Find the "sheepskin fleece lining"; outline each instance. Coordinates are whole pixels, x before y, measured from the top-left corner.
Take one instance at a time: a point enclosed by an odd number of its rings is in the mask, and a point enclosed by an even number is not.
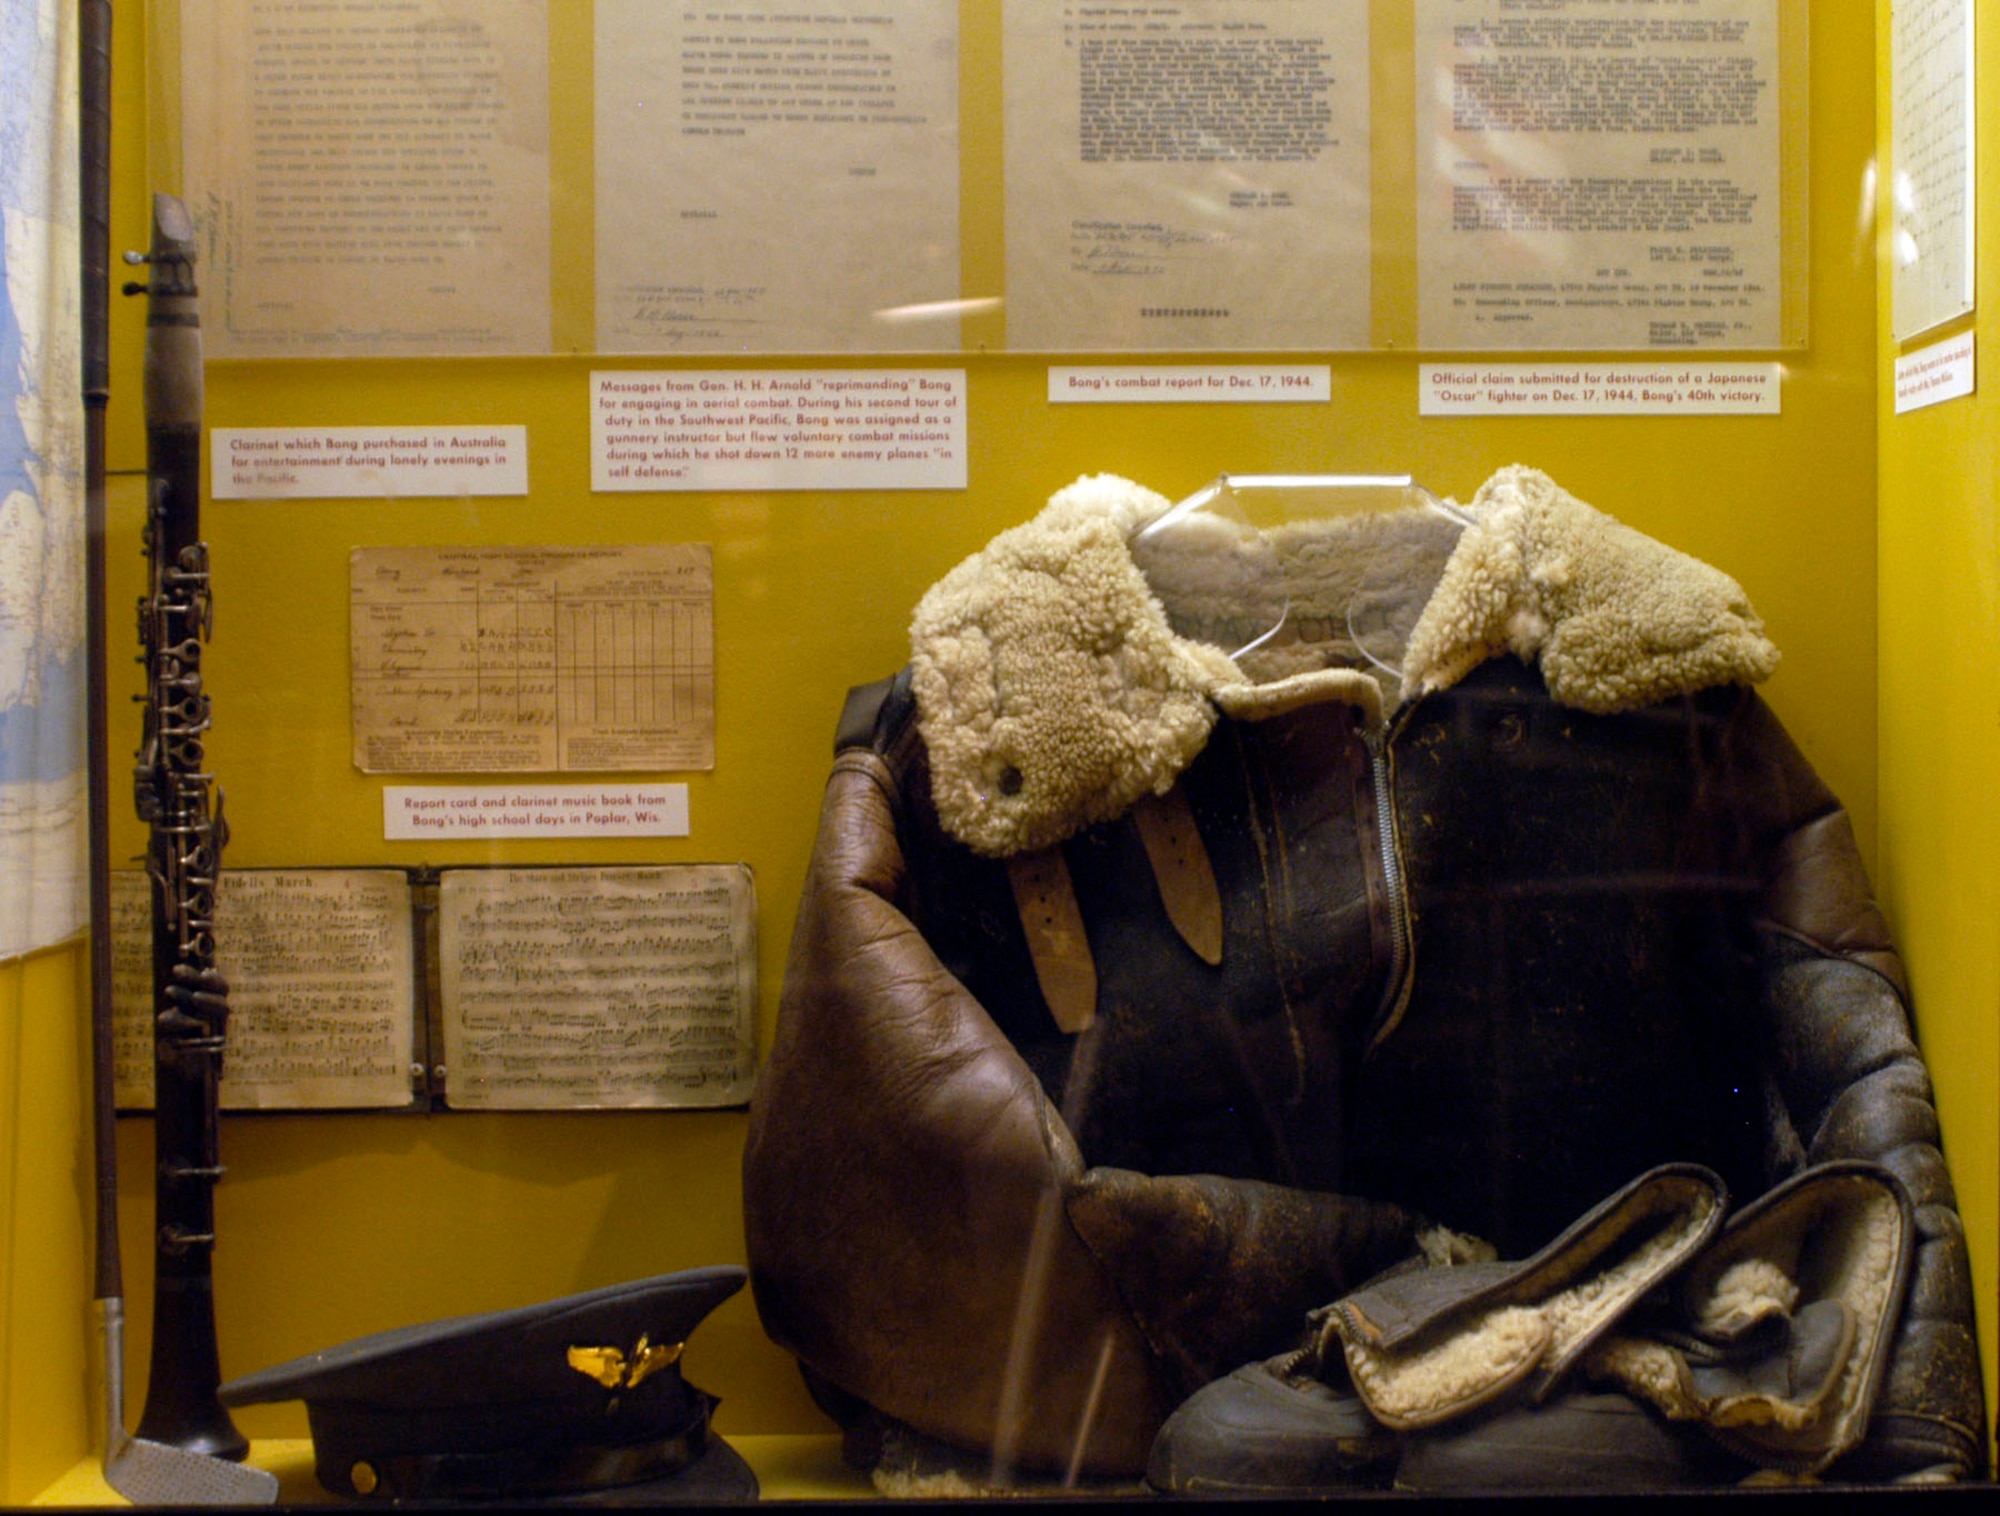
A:
[[[1693,1243],[1704,1235],[1717,1206],[1713,1196],[1704,1195],[1682,1215],[1607,1268],[1594,1272],[1534,1303],[1498,1307],[1422,1350],[1384,1350],[1368,1342],[1335,1313],[1350,1373],[1369,1410],[1390,1427],[1405,1430],[1434,1425],[1486,1403],[1538,1369],[1541,1383],[1549,1386],[1567,1370],[1575,1356],[1680,1260]]]
[[[1723,1339],[1739,1338],[1769,1318],[1789,1318],[1798,1303],[1799,1288],[1775,1261],[1757,1256],[1735,1261],[1715,1279],[1710,1293],[1696,1304],[1695,1328],[1705,1336]]]
[[[1114,818],[1145,793],[1164,793],[1203,747],[1217,715],[1209,692],[1242,679],[1225,653],[1176,637],[1124,544],[1140,521],[1167,508],[1165,498],[1112,475],[1083,479],[1056,495],[1035,520],[1004,532],[938,582],[919,602],[911,627],[913,683],[938,813],[946,829],[977,852],[998,857],[1050,846],[1090,824]]]
[[[1578,500],[1539,471],[1517,466],[1502,470],[1482,486],[1466,509],[1473,519],[1409,642],[1404,678],[1413,696],[1448,687],[1484,660],[1506,651],[1538,665],[1551,695],[1561,703],[1600,714],[1636,709],[1673,695],[1725,683],[1759,683],[1773,672],[1778,656],[1740,585],[1722,572],[1646,537]]]
[[[1705,1397],[1696,1389],[1684,1357],[1663,1342],[1632,1338],[1614,1338],[1593,1352],[1588,1363],[1588,1376],[1597,1381],[1614,1383],[1659,1408],[1671,1421],[1700,1420],[1716,1427],[1760,1427],[1788,1433],[1806,1432],[1822,1418],[1823,1406],[1819,1401],[1793,1402],[1771,1395],[1750,1393],[1728,1396]]]
[[[1487,658],[1506,652],[1538,663],[1556,700],[1594,712],[1623,711],[1712,685],[1767,678],[1778,657],[1735,581],[1594,511],[1535,470],[1513,467],[1494,476],[1460,512],[1470,525],[1428,511],[1337,518],[1260,531],[1199,513],[1133,542],[1140,528],[1169,509],[1164,496],[1112,475],[1086,477],[1056,494],[1036,519],[1004,532],[940,580],[919,602],[911,627],[913,681],[939,818],[948,832],[982,855],[1001,857],[1052,846],[1090,825],[1117,817],[1145,793],[1163,794],[1205,745],[1218,713],[1257,720],[1320,701],[1352,704],[1372,729],[1399,703],[1451,685]],[[1244,646],[1281,623],[1280,634],[1251,649]]]
[[[1527,1376],[1544,1357],[1553,1338],[1549,1321],[1534,1307],[1510,1306],[1488,1312],[1459,1332],[1428,1348],[1416,1352],[1388,1353],[1347,1341],[1345,1353],[1354,1384],[1373,1415],[1394,1430],[1412,1430],[1432,1425],[1488,1402]]]
[[[1742,1450],[1754,1449],[1778,1465],[1819,1469],[1861,1440],[1871,1406],[1877,1368],[1887,1350],[1902,1304],[1896,1285],[1906,1245],[1905,1215],[1896,1197],[1880,1184],[1849,1178],[1826,1185],[1817,1197],[1821,1213],[1808,1224],[1810,1242],[1792,1268],[1801,1278],[1811,1277],[1817,1297],[1836,1299],[1857,1317],[1857,1335],[1831,1403],[1816,1425],[1794,1431],[1777,1418],[1767,1432],[1731,1442]]]
[[[1750,1254],[1718,1271],[1696,1269],[1683,1293],[1688,1318],[1726,1339],[1771,1314],[1791,1315],[1802,1292],[1792,1275],[1812,1278],[1814,1298],[1835,1300],[1851,1314],[1855,1333],[1834,1387],[1824,1396],[1798,1403],[1756,1392],[1704,1397],[1695,1387],[1684,1356],[1664,1342],[1628,1337],[1612,1337],[1591,1351],[1586,1368],[1591,1378],[1615,1383],[1654,1404],[1671,1419],[1705,1421],[1727,1447],[1768,1466],[1805,1474],[1820,1471],[1859,1442],[1865,1432],[1879,1366],[1895,1326],[1901,1301],[1895,1286],[1906,1241],[1904,1215],[1894,1196],[1879,1185],[1850,1179],[1829,1184],[1789,1216],[1805,1213],[1803,1224],[1762,1227],[1749,1243],[1769,1251]],[[1790,1256],[1817,1227],[1822,1234],[1807,1243],[1805,1257]]]
[[[1418,1252],[1431,1267],[1447,1267],[1470,1263],[1489,1263],[1497,1261],[1498,1255],[1494,1245],[1482,1239],[1433,1224],[1420,1230],[1415,1237]]]
[[[1344,667],[1365,671],[1391,706],[1401,697],[1401,667],[1408,639],[1464,530],[1464,515],[1451,506],[1439,511],[1411,509],[1284,523],[1263,531],[1224,516],[1196,511],[1162,530],[1143,532],[1131,543],[1133,558],[1163,605],[1176,633],[1234,652],[1235,661],[1252,684],[1267,685],[1321,669]]]
[[[1704,1236],[1719,1207],[1713,1194],[1702,1193],[1672,1225],[1663,1228],[1613,1265],[1554,1293],[1539,1306],[1551,1329],[1548,1372],[1552,1378],[1567,1369],[1575,1355],[1636,1301],[1637,1297],[1682,1259],[1694,1241]]]

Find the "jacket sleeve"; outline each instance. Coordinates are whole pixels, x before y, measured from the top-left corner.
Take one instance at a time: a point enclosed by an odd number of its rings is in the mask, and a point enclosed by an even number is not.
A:
[[[1143,1467],[1153,1431],[1167,1412],[1150,1356],[1108,1278],[1068,1225],[1061,1195],[1081,1166],[1031,1072],[967,991],[937,960],[897,903],[904,866],[893,823],[891,779],[881,757],[863,749],[837,758],[793,937],[775,1038],[753,1101],[744,1168],[745,1223],[753,1291],[766,1331],[817,1376],[920,1432],[1029,1466],[1120,1472]]]
[[[1756,926],[1772,1081],[1773,1180],[1803,1165],[1850,1158],[1877,1162],[1901,1180],[1914,1206],[1919,1240],[1909,1293],[1867,1437],[1830,1475],[1866,1480],[1980,1477],[1986,1469],[1985,1411],[1974,1336],[1971,1285],[1964,1230],[1943,1154],[1930,1080],[1914,1039],[1906,976],[1862,866],[1849,819],[1765,706],[1753,698],[1745,706],[1739,751],[1760,823],[1764,886]]]

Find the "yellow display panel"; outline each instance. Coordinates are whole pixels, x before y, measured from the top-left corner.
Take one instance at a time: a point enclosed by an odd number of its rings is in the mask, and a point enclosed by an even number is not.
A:
[[[1537,465],[1582,498],[1738,577],[1785,654],[1766,696],[1851,812],[1908,957],[1978,1277],[1990,1396],[1996,1283],[1995,1079],[2000,944],[1991,909],[2000,850],[1985,793],[1998,753],[1994,406],[1986,398],[1916,418],[1891,417],[1877,252],[1855,209],[1882,144],[1867,104],[1882,86],[1887,37],[1867,6],[1786,4],[1788,164],[1788,349],[1780,416],[1424,419],[1418,415],[1412,222],[1392,188],[1411,171],[1407,6],[1375,0],[1375,352],[1330,354],[1330,403],[1254,406],[1049,404],[1046,357],[1005,353],[999,314],[969,317],[962,352],[937,361],[967,370],[968,486],[965,490],[592,494],[589,395],[594,367],[677,367],[686,360],[591,360],[592,250],[556,237],[555,356],[523,359],[266,361],[210,365],[210,427],[528,426],[530,491],[518,498],[208,503],[204,522],[216,571],[217,627],[205,664],[217,718],[210,756],[235,831],[228,860],[241,866],[744,862],[754,871],[760,910],[761,1028],[767,1043],[842,695],[905,661],[909,609],[944,571],[1083,472],[1112,471],[1180,497],[1223,471],[1401,473],[1462,499],[1506,463]],[[716,763],[684,775],[694,824],[687,839],[397,843],[382,840],[381,784],[350,763],[347,563],[356,546],[710,543],[715,567]],[[681,1267],[741,1261],[741,1112],[580,1114],[227,1116],[215,1283],[224,1374],[235,1374],[391,1326],[540,1299]],[[29,1184],[21,1153],[86,1150],[80,954],[59,951],[54,970],[1,964],[0,1097],[16,1146],[0,1174],[8,1285],[0,1321],[0,1500],[27,1500],[86,1448],[87,1164]],[[177,188],[170,7],[118,7],[114,246],[142,244],[151,190]],[[961,5],[961,245],[966,296],[1000,293],[1003,264],[998,5]],[[719,1429],[739,1437],[827,1432],[788,1356],[765,1340],[746,1291],[704,1324],[685,1358],[689,1379],[723,1398]],[[115,302],[110,627],[120,649],[140,586],[144,448],[139,405],[140,302]],[[550,5],[554,224],[588,225],[592,206],[589,6]],[[131,1407],[141,1402],[150,1324],[151,1133],[143,1120],[120,1126]],[[142,850],[121,767],[137,744],[136,674],[113,653],[114,859]],[[257,1438],[303,1437],[302,1407],[255,1407],[239,1423]],[[700,361],[705,369],[826,365],[803,358]],[[36,1381],[58,1394],[22,1391],[30,1340]]]
[[[207,660],[217,710],[212,763],[227,796],[239,865],[746,861],[757,878],[765,1026],[769,1025],[843,691],[902,663],[908,610],[942,572],[1082,472],[1116,471],[1177,497],[1219,472],[1410,471],[1436,491],[1464,498],[1500,465],[1533,462],[1581,496],[1741,577],[1787,655],[1770,697],[1873,835],[1871,402],[1858,377],[1872,365],[1872,269],[1852,259],[1852,228],[1826,217],[1807,264],[1818,319],[1812,348],[1789,362],[1781,417],[1421,420],[1412,361],[1383,353],[1331,355],[1333,401],[1321,406],[1050,406],[1043,358],[967,353],[968,490],[592,495],[587,392],[590,358],[211,364],[209,426],[530,425],[530,493],[522,499],[212,503],[205,522],[217,573],[218,629]],[[348,762],[346,562],[356,546],[703,541],[715,548],[716,767],[687,775],[693,835],[682,841],[383,843],[380,783]],[[245,1369],[399,1321],[521,1302],[624,1276],[738,1258],[737,1115],[306,1118],[226,1122],[218,1285],[226,1370]],[[725,1398],[724,1429],[763,1433],[819,1426],[787,1357],[762,1340],[746,1295],[723,1307],[690,1347],[690,1376]],[[967,291],[998,288],[997,177],[975,178],[997,155],[998,7],[965,7]],[[1828,204],[1849,205],[1870,145],[1864,123],[1824,122],[1809,164]],[[1819,7],[1816,89],[1866,87],[1866,31]],[[559,105],[553,169],[559,199],[591,180],[585,115]],[[551,49],[577,88],[588,34],[572,10],[555,6]],[[587,288],[588,249],[556,246],[557,289]],[[251,1431],[297,1434],[298,1407],[246,1412]],[[1378,274],[1392,310],[1412,279],[1406,259]],[[135,541],[137,496],[122,493],[113,534]],[[113,581],[114,605],[137,591],[135,553]],[[621,360],[615,367],[673,367],[672,360]],[[708,368],[778,367],[762,357]]]
[[[88,1448],[91,1426],[87,1388],[89,1301],[92,1293],[87,952],[74,942],[0,964],[0,1504],[30,1501]]]
[[[1989,1416],[1996,1402],[1996,1333],[2000,1327],[2000,1134],[2000,1060],[1994,1057],[2000,1002],[2000,814],[1992,802],[1993,775],[2000,770],[2000,505],[1992,483],[2000,476],[2000,393],[1985,382],[1974,395],[1897,415],[1893,367],[1899,357],[1970,331],[1987,363],[2000,345],[2000,265],[1988,255],[1978,260],[1976,312],[1905,345],[1893,342],[1889,279],[1878,290],[1879,499],[1880,840],[1877,886],[1911,970],[1920,1044],[1932,1073],[1944,1138],[1971,1250]],[[1975,21],[1977,224],[1990,229],[2000,216],[2000,29]],[[1897,168],[1889,107],[1890,6],[1877,7],[1879,153],[1885,190]],[[1889,268],[1891,219],[1884,199],[1876,228],[1882,268]]]

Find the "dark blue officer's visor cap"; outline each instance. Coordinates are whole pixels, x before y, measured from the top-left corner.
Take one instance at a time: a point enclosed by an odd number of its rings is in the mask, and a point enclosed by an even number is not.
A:
[[[707,1427],[714,1400],[682,1379],[679,1356],[697,1325],[746,1281],[741,1267],[721,1266],[664,1275],[514,1309],[468,1315],[376,1333],[233,1380],[221,1387],[220,1398],[229,1407],[294,1399],[306,1402],[319,1481],[337,1494],[400,1500],[652,1494],[713,1499],[756,1498],[755,1476]]]

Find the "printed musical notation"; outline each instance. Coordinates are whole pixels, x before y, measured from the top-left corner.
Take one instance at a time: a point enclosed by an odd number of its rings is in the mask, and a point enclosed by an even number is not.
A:
[[[729,1106],[747,1101],[754,1073],[757,968],[755,882],[742,864],[536,868],[229,870],[220,879],[216,960],[230,988],[221,1103],[227,1109],[570,1109]],[[143,872],[119,872],[113,882],[115,1079],[120,1109],[150,1108],[153,1079],[149,885]]]
[[[747,1100],[754,1059],[755,909],[750,872],[739,865],[615,869],[503,869],[452,871],[440,881],[439,926],[445,1055],[454,1107],[488,1109],[731,1105]]]
[[[661,771],[712,768],[714,719],[712,563],[704,544],[645,544],[607,547],[358,548],[351,560],[351,641],[354,763],[365,772]]]
[[[401,1107],[412,1100],[411,1071],[415,1048],[411,890],[403,870],[226,870],[220,878],[216,914],[217,966],[229,985],[229,1016],[219,1104],[228,1109]],[[151,1106],[154,1062],[149,1011],[153,999],[148,881],[144,873],[120,871],[113,879],[113,968],[115,1075],[118,1104],[125,1109]]]

